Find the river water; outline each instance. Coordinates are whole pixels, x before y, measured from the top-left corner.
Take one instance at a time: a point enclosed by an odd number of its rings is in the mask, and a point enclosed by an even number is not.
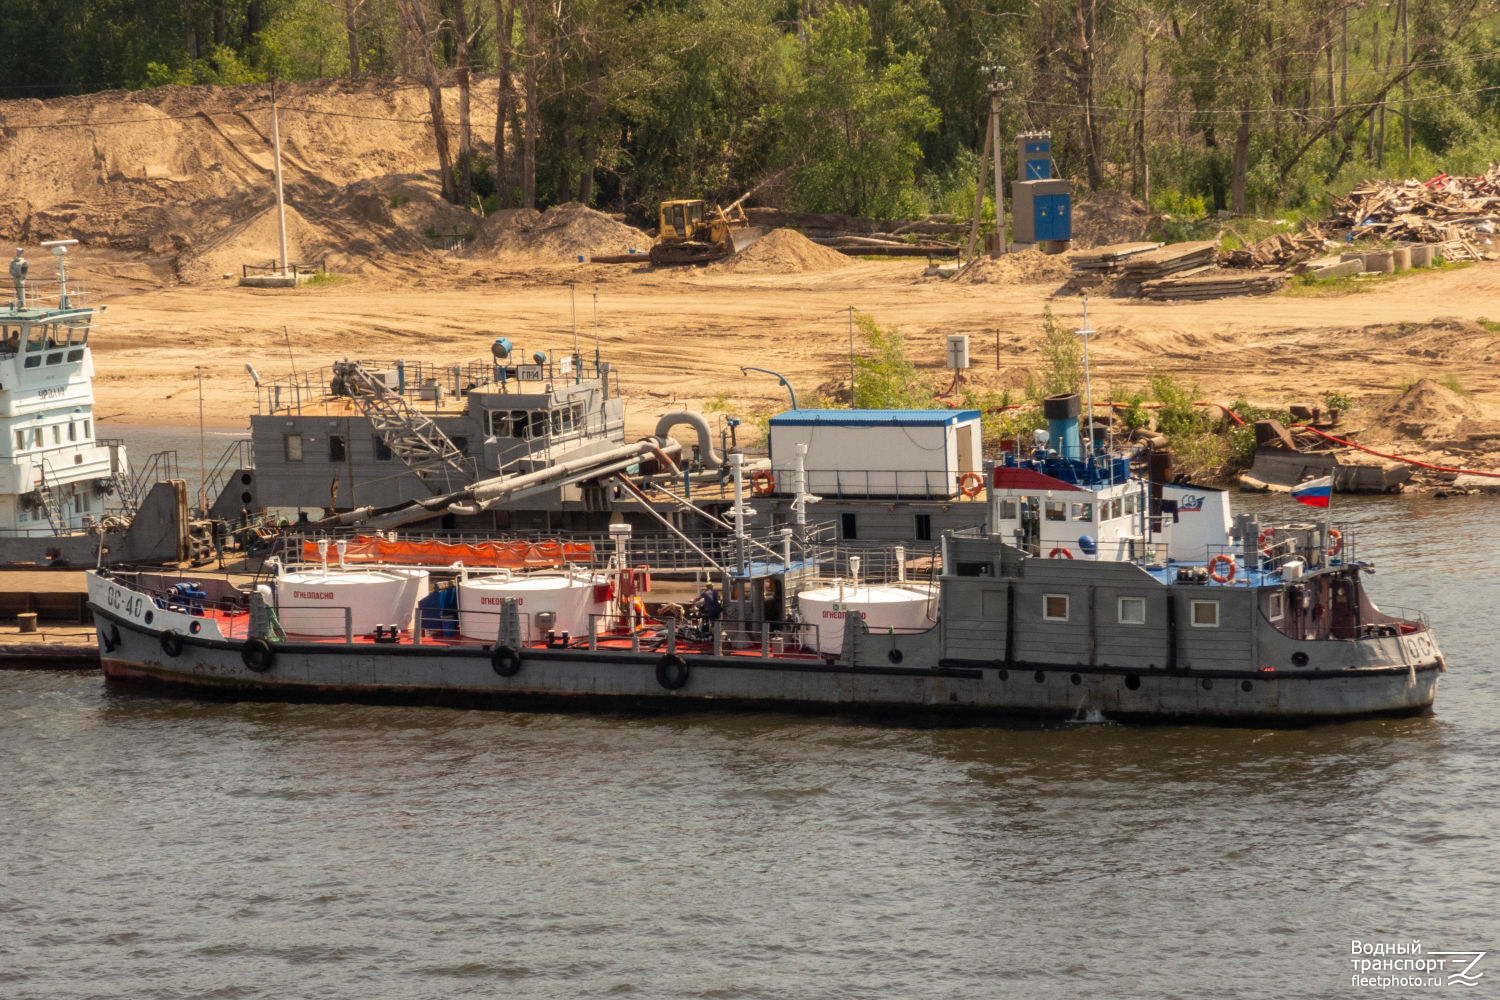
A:
[[[1491,662],[1500,546],[1491,527],[1492,501],[1335,497],[1336,513],[1381,571],[1369,581],[1379,603],[1426,608],[1450,663],[1433,716],[1284,731],[1079,724],[1027,729],[915,728],[769,714],[630,717],[336,706],[209,704],[111,692],[90,673],[0,673],[0,837],[6,864],[0,899],[0,998],[427,997],[449,996],[718,998],[1399,996],[1500,991],[1497,855],[1500,691]],[[1350,940],[1483,952],[1480,987],[1354,985]],[[1253,498],[1239,504],[1297,516],[1290,501]]]

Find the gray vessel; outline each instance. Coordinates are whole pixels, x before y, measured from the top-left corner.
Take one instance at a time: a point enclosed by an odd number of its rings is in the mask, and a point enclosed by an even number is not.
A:
[[[1133,478],[1123,461],[1081,454],[1064,429],[1064,440],[986,467],[988,523],[943,536],[937,559],[912,561],[896,546],[883,556],[822,547],[814,531],[733,529],[709,548],[693,543],[722,585],[723,617],[643,616],[647,574],[627,554],[628,525],[613,529],[615,546],[591,545],[540,563],[521,555],[512,569],[345,565],[336,544],[309,565],[282,568],[265,584],[242,591],[208,578],[188,582],[91,572],[88,589],[108,678],[203,697],[441,703],[499,707],[747,707],[890,713],[973,720],[1092,717],[1282,725],[1429,710],[1446,663],[1420,613],[1380,610],[1364,591],[1354,538],[1325,522],[1269,526],[1245,515],[1231,521],[1224,494],[1171,495],[1174,488]],[[746,506],[741,459],[731,462],[736,509]]]

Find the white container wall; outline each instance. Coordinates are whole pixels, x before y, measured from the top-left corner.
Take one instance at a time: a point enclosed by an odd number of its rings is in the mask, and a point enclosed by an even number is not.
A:
[[[417,600],[426,590],[426,571],[332,570],[317,569],[283,574],[274,580],[277,616],[284,630],[291,634],[313,636],[343,636],[345,632],[345,607],[351,610],[353,635],[372,634],[376,625],[397,625],[405,629],[412,624]]]
[[[922,584],[894,587],[833,586],[800,592],[797,598],[803,621],[807,625],[816,627],[816,633],[809,627],[805,642],[816,645],[819,653],[838,653],[842,649],[845,619],[851,615],[860,615],[871,634],[893,629],[904,631],[926,630],[934,624],[929,615],[935,613],[936,599],[934,588]]]
[[[609,601],[597,599],[609,584],[609,578],[600,574],[545,574],[511,577],[500,576],[472,578],[458,584],[459,632],[463,637],[493,641],[497,638],[504,599],[516,599],[521,617],[524,641],[544,641],[546,631],[536,618],[542,612],[552,612],[556,618],[551,628],[578,636],[587,635],[589,615],[608,613]]]

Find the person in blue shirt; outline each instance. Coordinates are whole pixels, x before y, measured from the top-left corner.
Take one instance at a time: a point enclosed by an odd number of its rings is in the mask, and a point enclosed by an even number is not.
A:
[[[702,610],[705,620],[709,622],[716,622],[722,615],[722,603],[714,587],[710,582],[702,591],[697,598],[696,602]]]

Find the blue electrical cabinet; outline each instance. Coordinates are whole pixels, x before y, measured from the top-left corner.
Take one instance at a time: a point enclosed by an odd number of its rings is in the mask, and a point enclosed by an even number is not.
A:
[[[1050,133],[1031,133],[1019,136],[1020,154],[1018,161],[1020,168],[1017,179],[1022,181],[1045,180],[1051,179]]]
[[[1071,195],[1067,193],[1038,194],[1035,199],[1035,237],[1037,241],[1062,241],[1071,239]]]

